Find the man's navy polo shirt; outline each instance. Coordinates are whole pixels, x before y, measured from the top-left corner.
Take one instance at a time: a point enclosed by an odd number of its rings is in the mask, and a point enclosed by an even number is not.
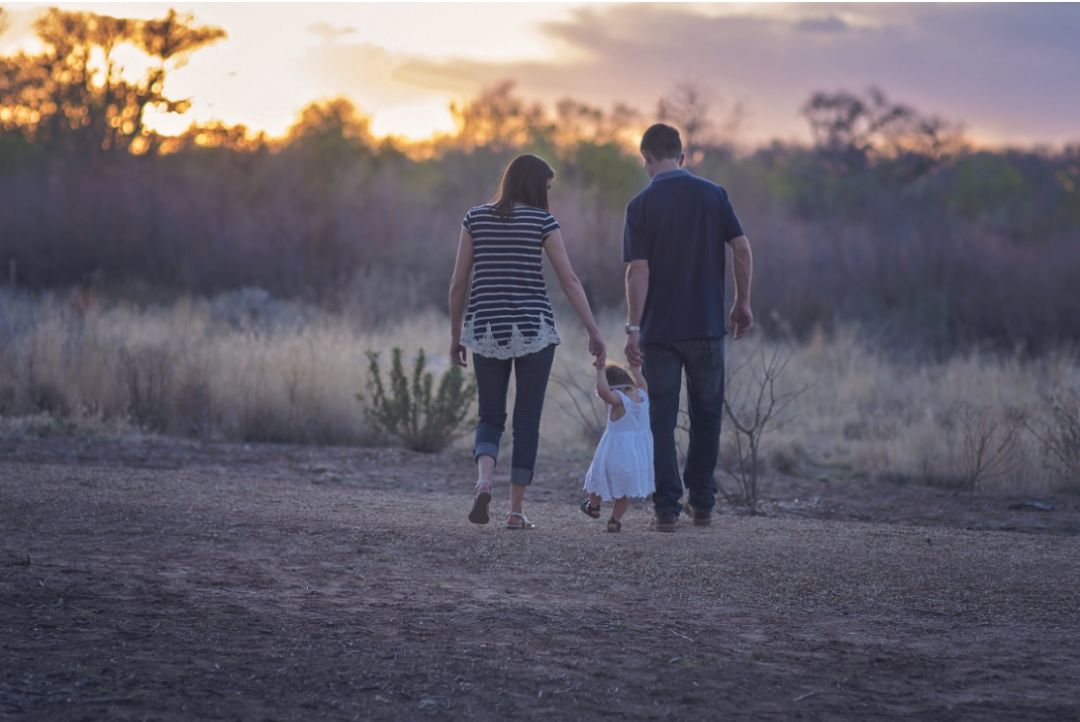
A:
[[[724,298],[726,242],[744,234],[724,188],[681,169],[656,174],[648,185],[627,206],[624,233],[624,261],[647,260],[649,265],[649,284],[642,321],[641,343],[661,343],[683,340],[721,337],[727,334]]]

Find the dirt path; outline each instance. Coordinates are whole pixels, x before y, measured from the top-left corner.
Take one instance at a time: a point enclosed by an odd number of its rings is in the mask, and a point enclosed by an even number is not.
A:
[[[0,716],[16,719],[599,719],[1072,719],[1080,717],[1080,544],[1075,536],[778,517],[725,517],[711,529],[683,527],[674,535],[649,534],[645,509],[632,509],[623,535],[609,535],[569,504],[573,488],[537,489],[527,512],[541,527],[525,534],[466,524],[467,492],[447,489],[462,460],[452,455],[412,468],[398,452],[351,452],[228,446],[134,445],[124,454],[26,452],[34,446],[8,444],[0,461]]]

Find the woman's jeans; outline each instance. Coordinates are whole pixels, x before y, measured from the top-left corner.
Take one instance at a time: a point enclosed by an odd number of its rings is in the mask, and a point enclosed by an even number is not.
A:
[[[718,460],[724,393],[724,359],[723,338],[709,338],[643,345],[644,373],[649,386],[650,406],[650,425],[654,440],[655,491],[653,498],[656,515],[666,520],[679,517],[684,481],[688,492],[689,502],[698,511],[713,511],[717,489],[714,473]],[[683,369],[686,373],[689,420],[689,442],[685,467],[680,481],[674,432],[678,418]]]
[[[555,348],[554,343],[543,350],[514,359],[495,359],[472,354],[478,392],[479,420],[475,434],[474,460],[485,454],[497,461],[500,443],[506,420],[506,400],[511,370],[515,373],[516,391],[512,423],[513,443],[510,478],[512,484],[527,485],[531,483],[538,449],[540,420],[548,381],[554,358]]]

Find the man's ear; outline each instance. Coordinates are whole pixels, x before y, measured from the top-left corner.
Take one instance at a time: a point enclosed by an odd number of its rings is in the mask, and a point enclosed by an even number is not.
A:
[[[678,163],[679,167],[683,167],[685,163],[685,153],[681,152],[678,159]]]

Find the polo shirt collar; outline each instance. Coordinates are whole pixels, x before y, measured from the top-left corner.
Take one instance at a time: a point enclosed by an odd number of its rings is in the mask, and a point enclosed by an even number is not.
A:
[[[657,174],[652,177],[650,183],[686,176],[690,176],[691,174],[688,169],[682,168],[663,172]]]

